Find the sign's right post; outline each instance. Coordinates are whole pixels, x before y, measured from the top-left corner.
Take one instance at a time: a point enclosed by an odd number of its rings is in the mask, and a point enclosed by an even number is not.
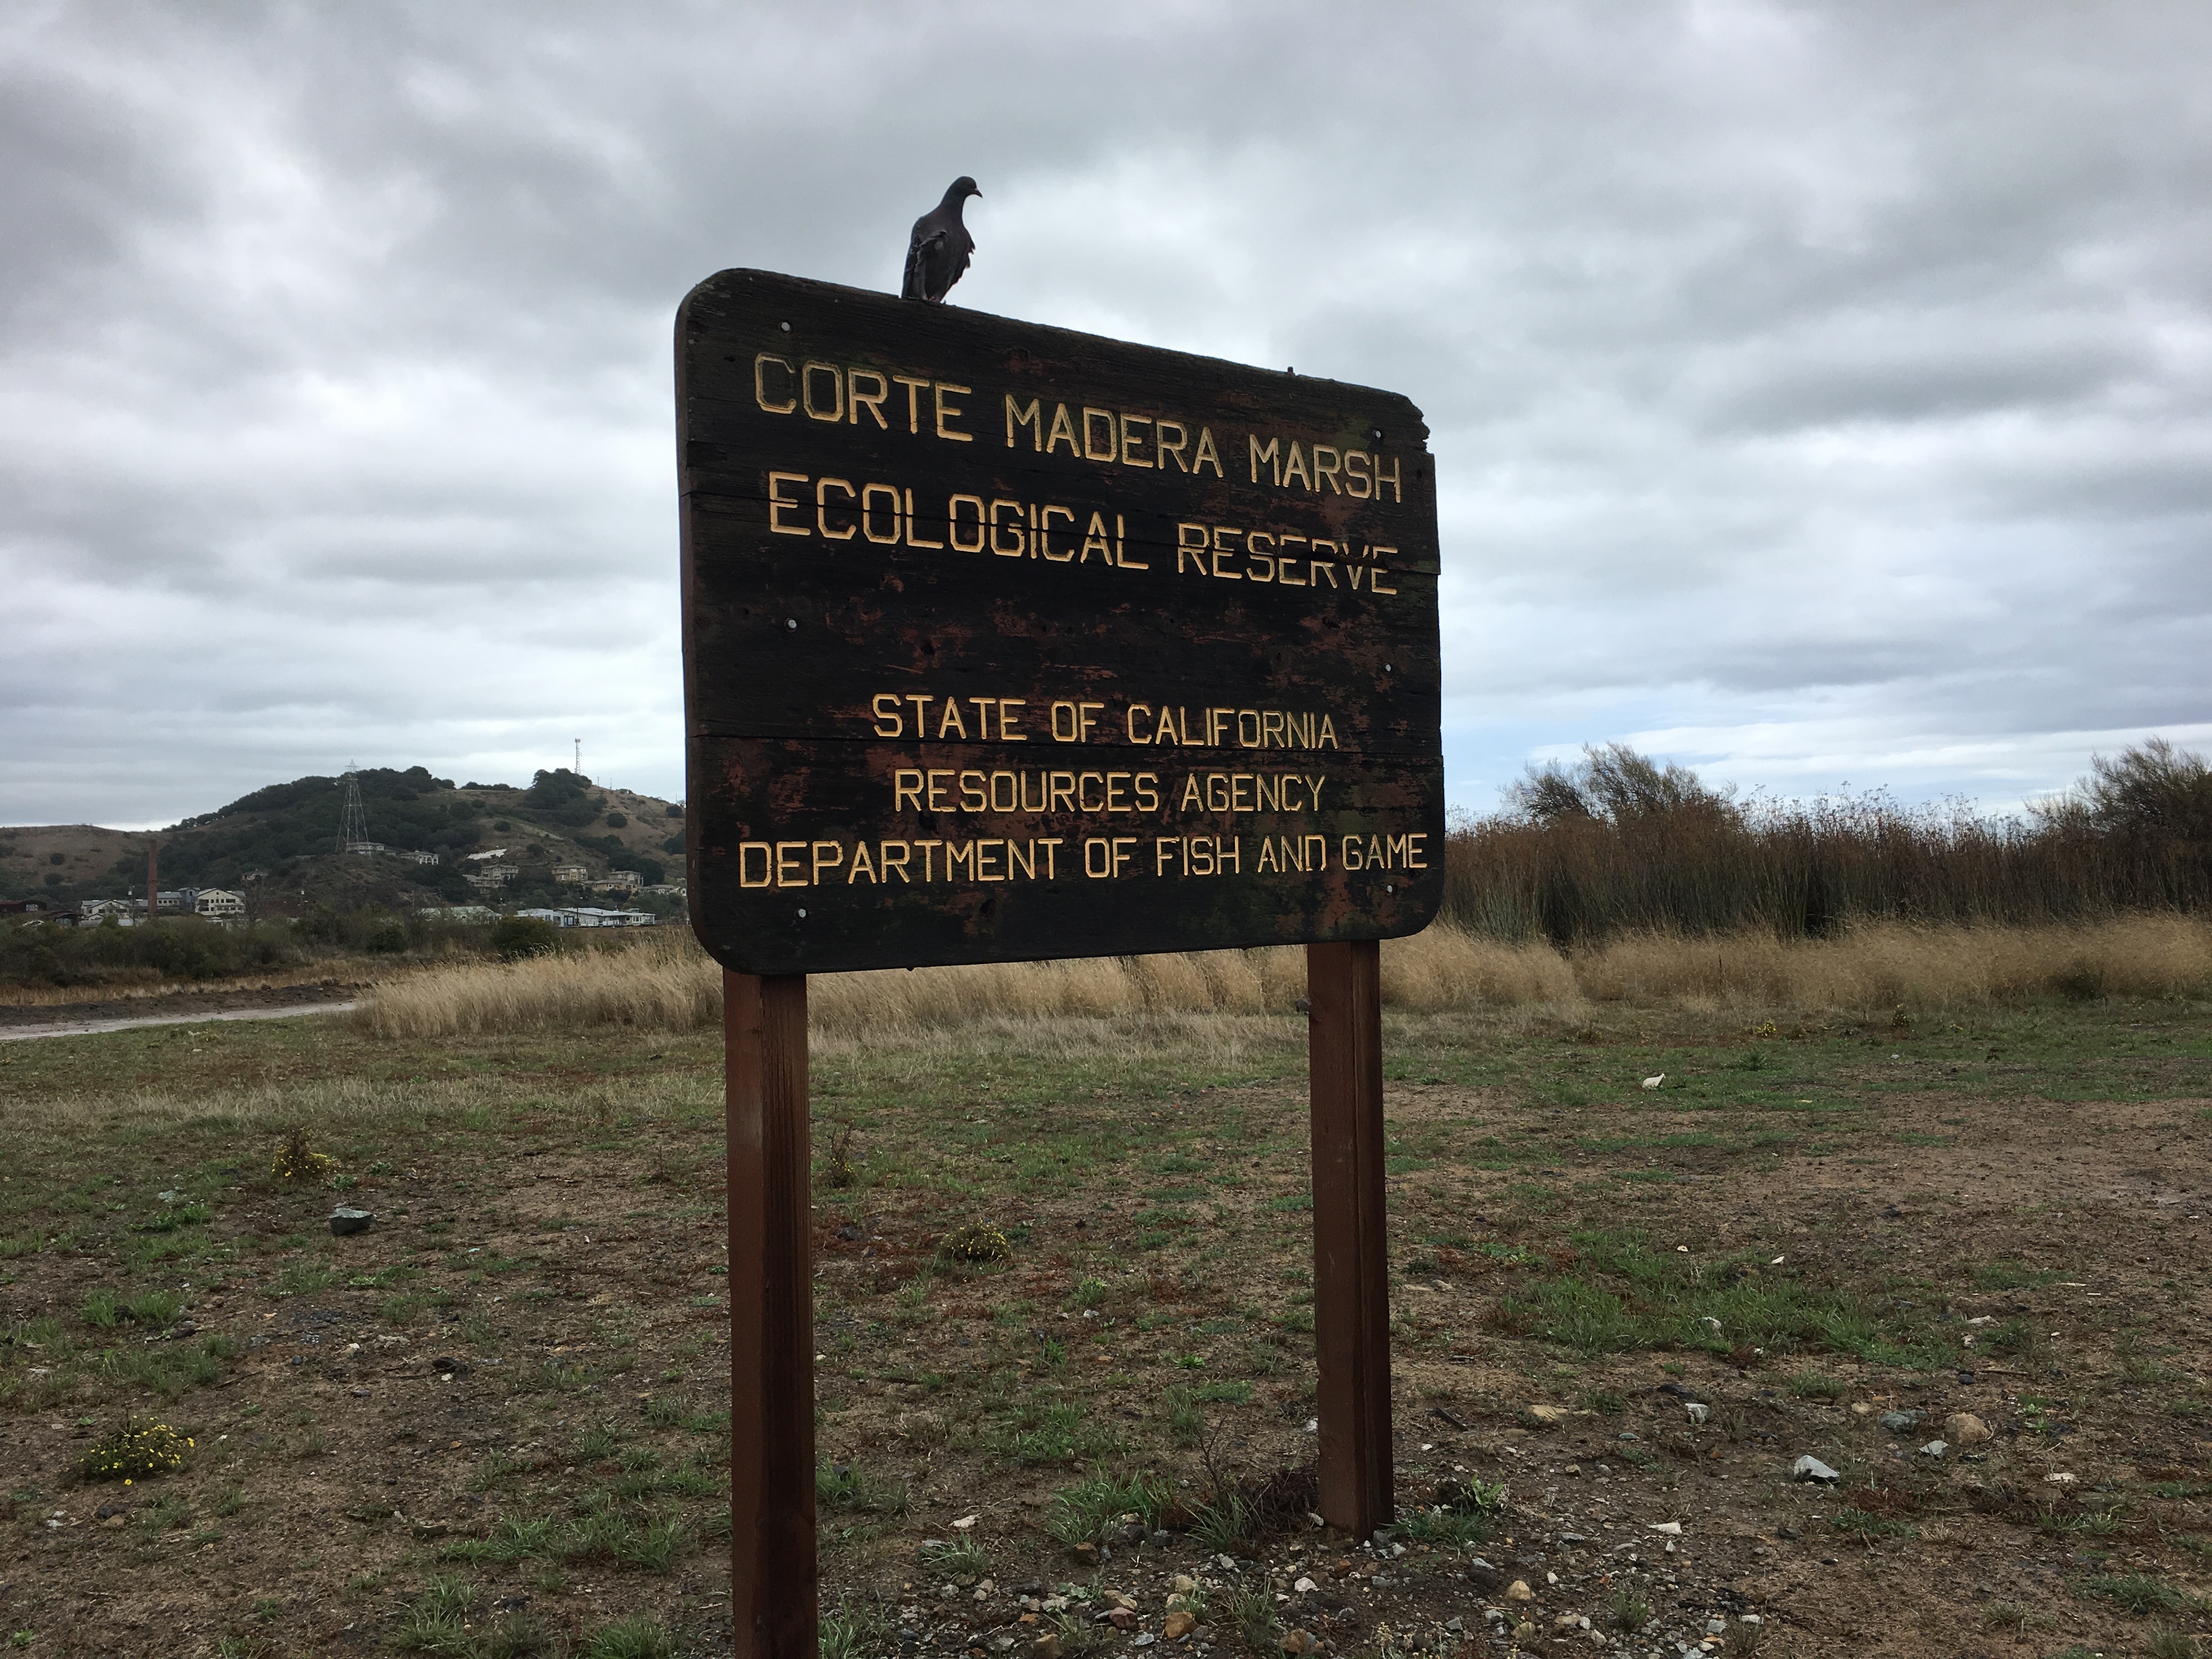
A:
[[[1379,941],[1311,943],[1307,949],[1320,1512],[1328,1522],[1363,1538],[1393,1520],[1395,1505],[1383,1121]]]

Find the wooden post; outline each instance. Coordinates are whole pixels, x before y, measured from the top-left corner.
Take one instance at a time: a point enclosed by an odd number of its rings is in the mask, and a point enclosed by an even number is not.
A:
[[[724,975],[732,1393],[732,1613],[737,1659],[816,1659],[817,1597],[806,989],[805,975],[758,976],[727,971]]]
[[[1309,944],[1310,1085],[1315,1246],[1315,1310],[1318,1384],[1320,1513],[1330,1523],[1364,1539],[1395,1516],[1378,942]]]

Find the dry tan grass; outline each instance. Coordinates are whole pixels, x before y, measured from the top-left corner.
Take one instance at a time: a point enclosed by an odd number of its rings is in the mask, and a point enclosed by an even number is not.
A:
[[[2081,925],[2008,927],[1919,927],[1892,922],[1862,927],[1829,941],[1782,941],[1758,933],[1695,940],[1649,935],[1620,939],[1577,957],[1573,968],[1579,990],[1590,1000],[1690,1008],[1766,1007],[1808,1010],[1857,1010],[1972,1005],[2037,995],[2157,997],[2200,995],[2212,990],[2212,924],[2177,915],[2142,915]]]
[[[2036,995],[2160,997],[2212,994],[2212,925],[2183,917],[2144,915],[2075,927],[1963,929],[1875,924],[1831,940],[1782,942],[1760,933],[1701,940],[1638,935],[1570,957],[1547,945],[1511,945],[1476,939],[1443,925],[1382,947],[1385,1004],[1410,1012],[1604,1002],[1687,1009],[1887,1010],[1897,1005],[1948,1007]],[[1304,985],[1303,952],[1273,949],[816,975],[810,986],[810,1018],[817,1040],[863,1041],[874,1036],[992,1024],[1288,1013]],[[425,971],[370,989],[354,1020],[374,1035],[401,1038],[622,1026],[664,1031],[708,1029],[720,1020],[720,971],[686,935],[669,931],[620,949]]]
[[[624,950],[596,950],[540,957],[510,963],[480,963],[418,973],[371,987],[353,1018],[357,1026],[381,1037],[404,1038],[562,1030],[610,1025],[681,1031],[710,1026],[720,1020],[720,972],[687,934],[665,929]]]

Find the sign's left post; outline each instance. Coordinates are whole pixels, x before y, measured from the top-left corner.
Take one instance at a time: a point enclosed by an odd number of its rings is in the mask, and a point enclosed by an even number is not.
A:
[[[805,975],[758,975],[724,972],[732,1403],[732,1629],[737,1659],[816,1659],[818,1616],[814,1434],[814,1383],[806,983]]]

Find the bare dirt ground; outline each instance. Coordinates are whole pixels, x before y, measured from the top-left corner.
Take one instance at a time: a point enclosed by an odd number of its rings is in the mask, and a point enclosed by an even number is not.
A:
[[[1301,1024],[1280,1018],[1038,1023],[825,1046],[817,1055],[818,1420],[825,1650],[836,1656],[1199,1653],[2033,1656],[2204,1652],[2212,1565],[2212,1376],[2203,1283],[2212,1179],[2212,1010],[2094,1004],[1872,1022],[1583,1011],[1392,1019],[1389,1042],[1398,1523],[1379,1542],[1334,1535],[1306,1514],[1314,1390]],[[33,1653],[726,1653],[726,1346],[718,1048],[708,1038],[639,1033],[396,1045],[308,1021],[123,1032],[0,1049],[0,1107],[13,1154],[0,1185],[0,1626]],[[196,1442],[181,1469],[126,1486],[83,1477],[84,1455],[134,1419],[168,1422]],[[336,1158],[339,1189],[271,1176],[270,1149],[291,1121]],[[1007,1260],[948,1261],[939,1242],[968,1222],[1003,1231]],[[322,1218],[340,1198],[377,1213],[370,1231],[332,1238]],[[1792,1479],[1808,1455],[1837,1478]]]

